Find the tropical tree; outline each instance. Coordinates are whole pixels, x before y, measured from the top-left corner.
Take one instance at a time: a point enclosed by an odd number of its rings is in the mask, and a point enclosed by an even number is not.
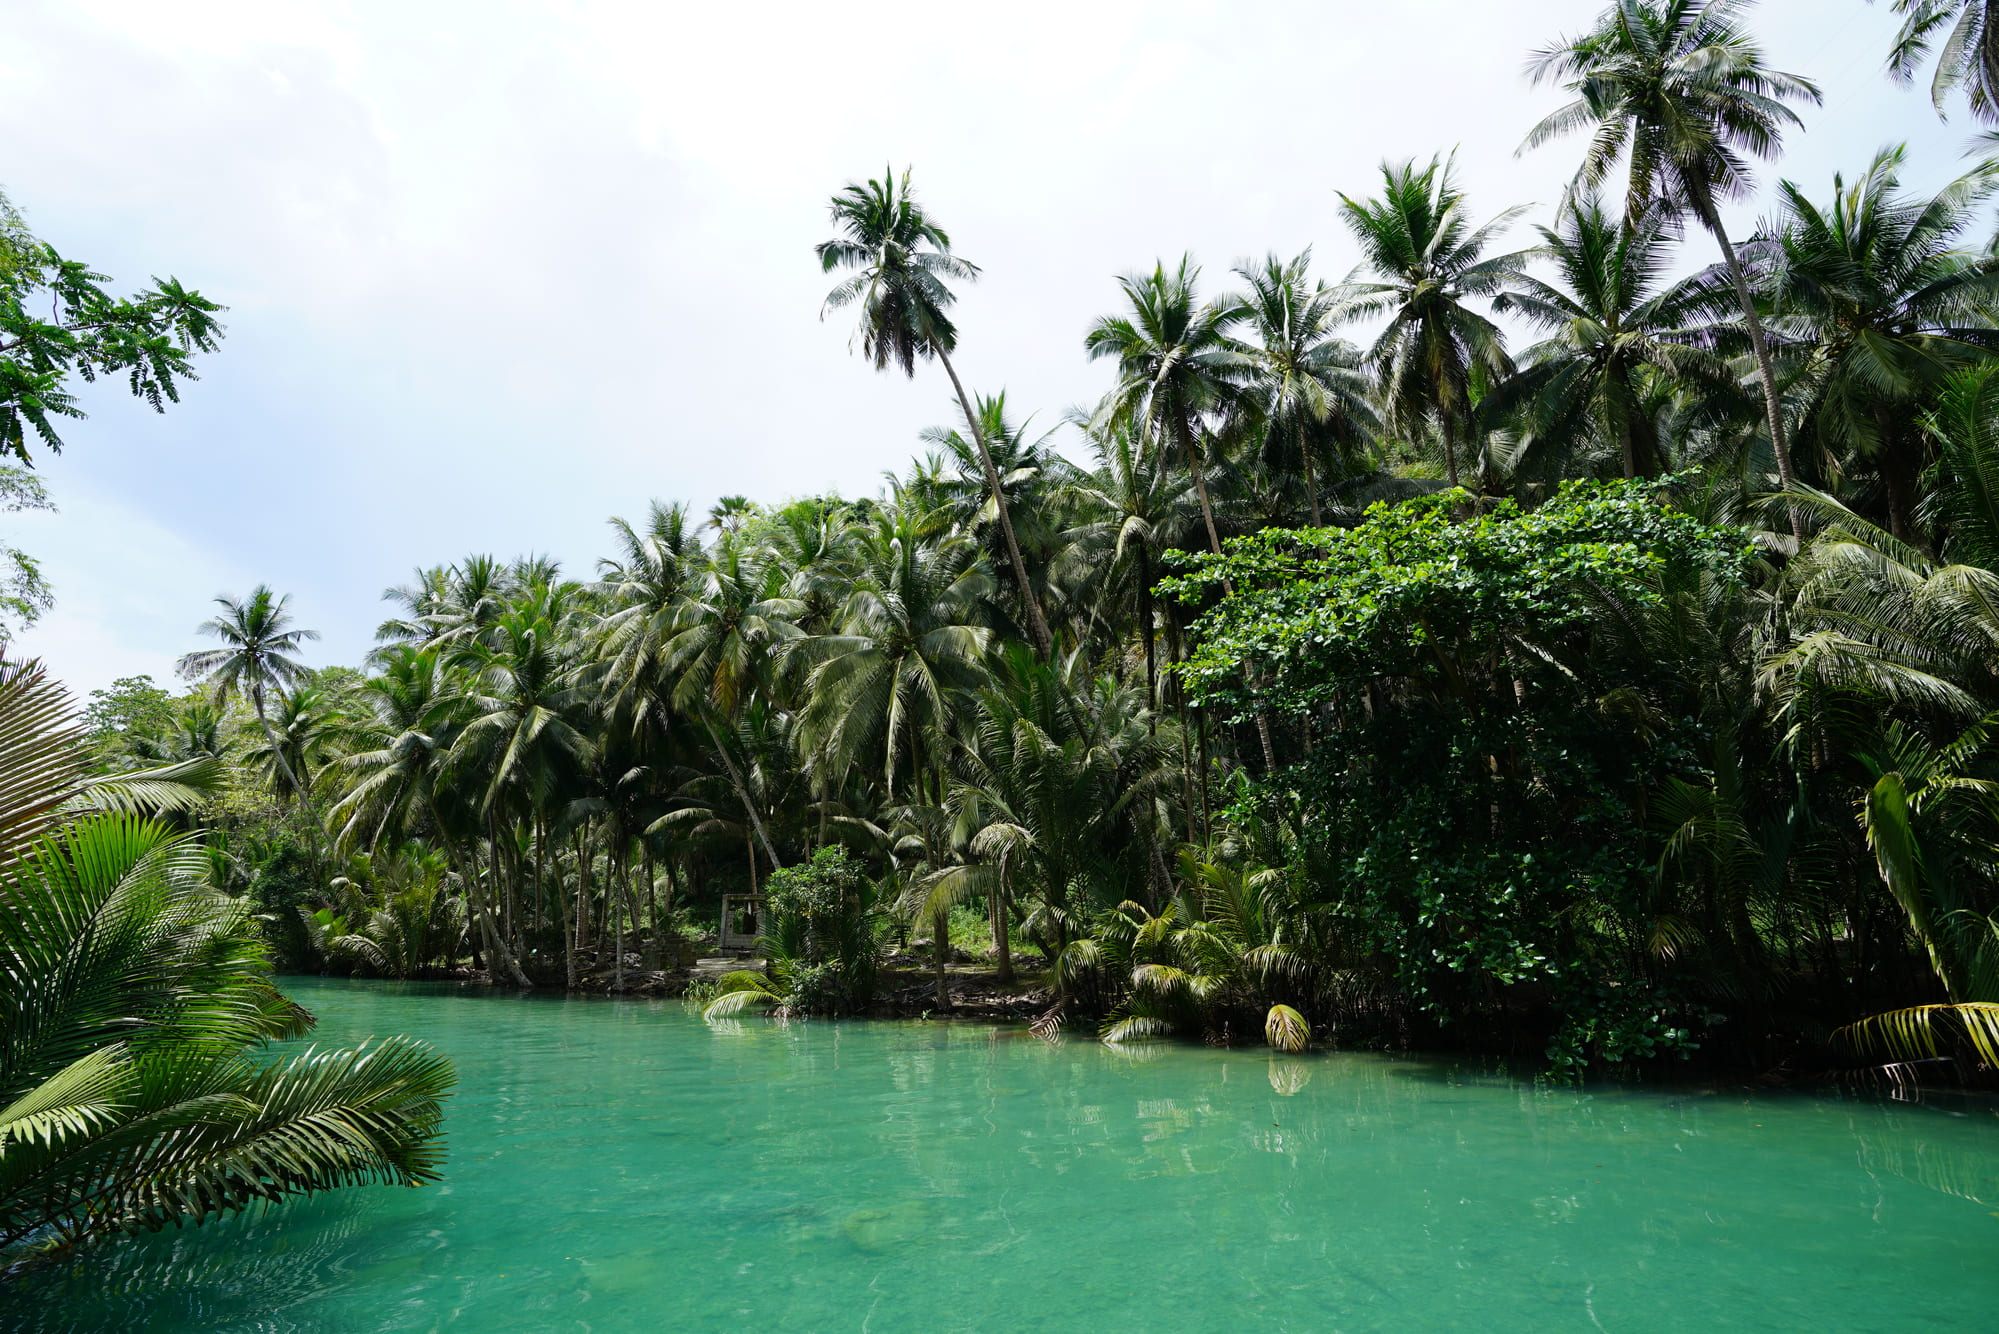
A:
[[[889,170],[878,180],[849,184],[830,201],[831,218],[840,235],[815,247],[824,272],[856,271],[827,295],[824,311],[859,303],[861,310],[860,340],[863,352],[880,371],[895,366],[912,378],[917,360],[936,357],[950,378],[983,469],[1030,632],[1045,657],[1052,649],[1052,638],[1016,540],[1001,478],[989,452],[982,421],[951,360],[958,333],[947,312],[956,299],[945,280],[972,281],[979,275],[977,267],[953,254],[949,237],[914,199],[907,168],[899,179]]]
[[[1343,313],[1349,318],[1385,315],[1389,318],[1366,355],[1378,373],[1388,426],[1414,439],[1433,431],[1441,449],[1448,485],[1459,484],[1459,457],[1477,393],[1511,375],[1514,368],[1498,328],[1468,303],[1496,296],[1521,268],[1521,255],[1485,256],[1491,242],[1521,210],[1509,210],[1481,227],[1471,223],[1449,159],[1434,158],[1426,165],[1383,163],[1381,197],[1359,201],[1342,193],[1341,216],[1361,248],[1362,264],[1345,286]]]
[[[908,513],[884,509],[860,538],[857,553],[859,572],[837,633],[802,642],[798,651],[809,667],[802,739],[834,771],[860,767],[880,776],[885,799],[934,809],[943,806],[942,776],[952,729],[968,690],[980,683],[992,634],[981,622],[982,602],[991,592],[991,578],[969,540],[961,535],[926,541]],[[948,901],[926,903],[932,918],[938,1005],[950,1005],[945,968],[949,943]],[[926,830],[925,860],[933,870],[942,863],[928,822],[919,817]]]
[[[1986,0],[1893,0],[1893,11],[1906,16],[1891,48],[1888,64],[1890,74],[1900,82],[1910,82],[1918,65],[1930,56],[1933,44],[1942,35],[1931,85],[1933,103],[1941,114],[1948,94],[1961,89],[1974,117],[1988,122],[1999,121],[1999,20],[1999,7]]]
[[[1260,418],[1268,447],[1298,461],[1304,478],[1312,526],[1324,524],[1315,461],[1328,456],[1353,456],[1380,428],[1372,402],[1374,387],[1362,366],[1359,351],[1332,333],[1340,316],[1340,293],[1310,279],[1310,249],[1288,261],[1271,254],[1259,265],[1239,264],[1234,271],[1247,286],[1243,294],[1231,299],[1254,342],[1241,351],[1249,370],[1246,401]]]
[[[1118,279],[1128,311],[1099,319],[1084,339],[1089,358],[1115,360],[1118,378],[1091,420],[1092,429],[1102,432],[1138,427],[1144,439],[1177,446],[1192,478],[1211,552],[1220,553],[1221,545],[1203,465],[1208,427],[1236,402],[1244,375],[1242,356],[1227,330],[1241,315],[1241,308],[1229,300],[1201,303],[1197,297],[1198,267],[1185,255],[1170,274],[1161,262],[1149,273],[1126,274]]]
[[[1622,225],[1589,197],[1565,207],[1555,228],[1539,228],[1544,244],[1531,254],[1555,269],[1552,282],[1521,273],[1494,300],[1494,310],[1520,316],[1549,335],[1521,355],[1523,369],[1497,389],[1487,407],[1496,414],[1517,413],[1530,449],[1566,463],[1591,444],[1616,450],[1625,479],[1652,476],[1668,468],[1660,428],[1661,409],[1673,396],[1696,393],[1711,412],[1729,404],[1734,388],[1726,363],[1702,345],[1697,325],[1709,298],[1699,282],[1664,284],[1672,235],[1670,218],[1655,208]]]
[[[283,693],[309,680],[309,670],[296,656],[303,642],[319,638],[317,631],[295,627],[288,611],[289,595],[278,596],[266,585],[258,585],[246,599],[216,598],[224,613],[201,624],[198,632],[221,641],[221,647],[189,653],[180,659],[177,667],[183,678],[209,683],[218,708],[238,694],[248,698],[268,747],[271,760],[311,821],[316,848],[324,845],[325,829],[308,788],[296,772],[268,717],[270,696]]]
[[[82,757],[66,700],[34,664],[13,664],[0,675],[0,783],[10,807],[0,827],[0,996],[0,1256],[11,1263],[107,1235],[214,1217],[288,1197],[372,1180],[413,1186],[438,1179],[441,1100],[453,1080],[447,1061],[402,1037],[347,1050],[312,1050],[271,1061],[250,1054],[264,1042],[306,1032],[313,1020],[272,988],[260,932],[249,905],[216,892],[206,880],[210,862],[194,839],[138,814],[63,815],[77,791]]]
[[[1576,185],[1593,192],[1609,178],[1620,159],[1627,161],[1626,224],[1657,206],[1693,215],[1716,240],[1736,295],[1761,382],[1768,430],[1780,482],[1788,489],[1796,480],[1775,367],[1749,278],[1719,216],[1721,202],[1748,195],[1754,182],[1744,155],[1774,157],[1786,126],[1800,123],[1791,102],[1822,100],[1818,88],[1808,80],[1770,69],[1740,23],[1743,0],[1616,0],[1588,32],[1537,51],[1528,67],[1535,83],[1556,82],[1576,98],[1545,118],[1527,135],[1525,149],[1578,129],[1591,135]],[[1792,528],[1801,535],[1801,516],[1793,511]]]
[[[1930,459],[1918,418],[1953,370],[1990,358],[1999,345],[1993,298],[1999,295],[1999,259],[1960,247],[1964,233],[1999,181],[1990,166],[1959,177],[1928,198],[1909,198],[1898,189],[1906,153],[1899,147],[1879,152],[1865,173],[1851,183],[1836,175],[1830,205],[1815,205],[1793,181],[1781,181],[1775,236],[1758,250],[1767,256],[1767,284],[1777,332],[1795,342],[1801,363],[1796,394],[1803,406],[1801,430],[1825,449],[1832,468],[1847,474],[1872,464],[1883,482],[1889,530],[1902,542],[1922,544],[1917,515],[1919,478]]]

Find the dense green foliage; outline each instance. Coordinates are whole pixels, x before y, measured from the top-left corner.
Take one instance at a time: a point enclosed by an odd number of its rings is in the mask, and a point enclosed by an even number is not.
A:
[[[1528,144],[1584,136],[1576,186],[1519,251],[1504,246],[1519,211],[1475,208],[1446,158],[1384,165],[1374,189],[1340,196],[1353,276],[1320,282],[1310,252],[1237,264],[1239,290],[1207,296],[1191,256],[1125,275],[1080,348],[1109,372],[1102,402],[1070,419],[1075,459],[959,379],[953,284],[977,277],[901,172],[845,188],[818,256],[876,369],[944,368],[963,415],[878,496],[670,506],[612,524],[612,550],[585,579],[543,560],[474,556],[415,572],[363,671],[308,671],[283,598],[260,588],[202,628],[219,646],[184,660],[189,695],[122,681],[92,712],[106,768],[211,758],[233,779],[197,814],[228,884],[266,908],[281,947],[309,966],[408,976],[468,959],[507,985],[624,986],[679,959],[690,909],[709,923],[723,893],[768,890],[770,974],[738,974],[717,1008],[859,1009],[892,952],[927,934],[935,1009],[950,1008],[970,962],[983,985],[1045,989],[1045,1022],[1092,1022],[1114,1041],[1167,1032],[1230,1040],[1451,1041],[1534,1054],[1561,1069],[1700,1053],[1767,1067],[1878,1046],[1992,1055],[1999,983],[1999,782],[1986,722],[1999,708],[1999,266],[1985,230],[1999,169],[1986,161],[1927,197],[1905,191],[1899,150],[1820,190],[1780,180],[1768,223],[1731,237],[1719,209],[1748,193],[1817,86],[1767,67],[1730,2],[1620,0],[1586,31],[1535,54],[1529,71],[1567,97]],[[1982,43],[1978,6],[1911,6],[1905,64],[1946,16]],[[1955,41],[1941,59],[1983,115],[1980,65]],[[1680,278],[1691,246],[1712,243],[1718,263]]]
[[[208,851],[165,818],[201,800],[188,767],[133,773],[111,782],[82,783],[77,738],[62,695],[31,665],[8,664],[0,677],[0,1010],[0,1265],[103,1235],[195,1221],[308,1192],[373,1180],[417,1184],[435,1179],[441,1157],[439,1100],[452,1081],[448,1062],[400,1038],[346,1051],[312,1049],[275,1061],[254,1054],[265,1041],[304,1034],[314,1021],[275,990],[252,906],[213,887]]]

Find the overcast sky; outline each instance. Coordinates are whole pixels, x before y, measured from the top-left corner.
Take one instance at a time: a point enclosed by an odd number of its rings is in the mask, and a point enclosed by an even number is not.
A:
[[[22,643],[81,691],[142,671],[166,682],[215,596],[270,582],[324,638],[311,660],[355,663],[368,647],[383,587],[471,551],[551,553],[587,576],[613,514],[641,516],[648,500],[868,492],[954,410],[941,372],[877,376],[849,352],[847,321],[819,322],[826,196],[850,179],[913,162],[919,194],[985,276],[961,301],[962,372],[1046,424],[1102,392],[1107,371],[1082,357],[1084,330],[1116,301],[1115,274],[1191,250],[1217,290],[1239,258],[1312,246],[1322,274],[1340,278],[1355,260],[1336,218],[1337,193],[1371,190],[1379,161],[1455,149],[1477,213],[1554,200],[1576,161],[1574,144],[1513,155],[1525,130],[1560,98],[1521,75],[1528,50],[1587,24],[1600,0],[1358,0],[940,5],[245,0],[12,0],[0,43],[1,181],[37,233],[127,286],[171,274],[227,305],[228,340],[165,417],[100,389],[42,470],[62,513],[8,518],[12,540],[44,559],[59,605]],[[1910,141],[1919,186],[1957,173],[1968,124],[1939,125],[1923,92],[1895,88],[1880,72],[1894,14],[1859,0],[1769,0],[1750,15],[1774,65],[1820,80],[1827,95],[1775,169],[1820,193],[1886,142]]]

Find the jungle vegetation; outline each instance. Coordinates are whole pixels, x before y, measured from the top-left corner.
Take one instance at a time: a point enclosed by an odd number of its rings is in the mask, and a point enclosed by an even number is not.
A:
[[[1102,401],[1043,431],[1007,395],[968,387],[1004,371],[961,352],[953,295],[980,275],[900,171],[832,196],[824,319],[853,320],[866,363],[950,388],[956,411],[873,496],[653,505],[616,520],[595,569],[476,553],[418,570],[396,589],[367,663],[313,671],[284,597],[266,587],[221,603],[179,691],[132,679],[93,700],[93,742],[103,771],[213,758],[234,777],[196,814],[223,886],[265,912],[288,965],[403,976],[470,961],[505,986],[612,986],[671,965],[724,891],[770,890],[773,974],[732,980],[720,1008],[864,1009],[893,950],[927,949],[932,1009],[949,1010],[961,946],[1001,985],[1046,987],[1049,1023],[1088,1025],[1114,1041],[1168,1033],[1227,1040],[1449,1043],[1532,1055],[1559,1070],[1688,1056],[1768,1068],[1888,1055],[1994,1061],[1999,954],[1999,279],[1991,207],[1999,165],[1979,158],[1935,192],[1915,192],[1893,147],[1827,182],[1784,178],[1779,152],[1819,88],[1768,65],[1730,0],[1617,0],[1591,28],[1533,53],[1528,74],[1566,97],[1522,147],[1578,161],[1569,195],[1538,217],[1463,195],[1451,157],[1383,164],[1377,180],[1349,182],[1321,247],[1214,268],[1168,256],[1116,280],[1077,349],[1105,369]],[[1907,3],[1896,73],[1936,58],[1939,105],[1994,115],[1984,5]],[[1763,220],[1732,235],[1723,211],[1768,178]]]

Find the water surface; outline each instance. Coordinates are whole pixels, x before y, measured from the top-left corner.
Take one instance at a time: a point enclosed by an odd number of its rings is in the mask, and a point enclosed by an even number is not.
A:
[[[377,1188],[107,1247],[0,1293],[0,1329],[30,1331],[477,1332],[759,1331],[763,1334],[1097,1334],[1262,1331],[1891,1331],[1999,1329],[1999,1119],[1987,1101],[1912,1106],[1863,1097],[1555,1087],[1441,1062],[1340,1054],[1293,1059],[1162,1045],[1124,1053],[1081,1040],[1052,1046],[1010,1029],[911,1023],[702,1023],[679,1004],[514,998],[436,988],[293,980],[287,988],[322,1017],[318,1042],[405,1031],[438,1044],[458,1062],[446,1184],[425,1190]]]

